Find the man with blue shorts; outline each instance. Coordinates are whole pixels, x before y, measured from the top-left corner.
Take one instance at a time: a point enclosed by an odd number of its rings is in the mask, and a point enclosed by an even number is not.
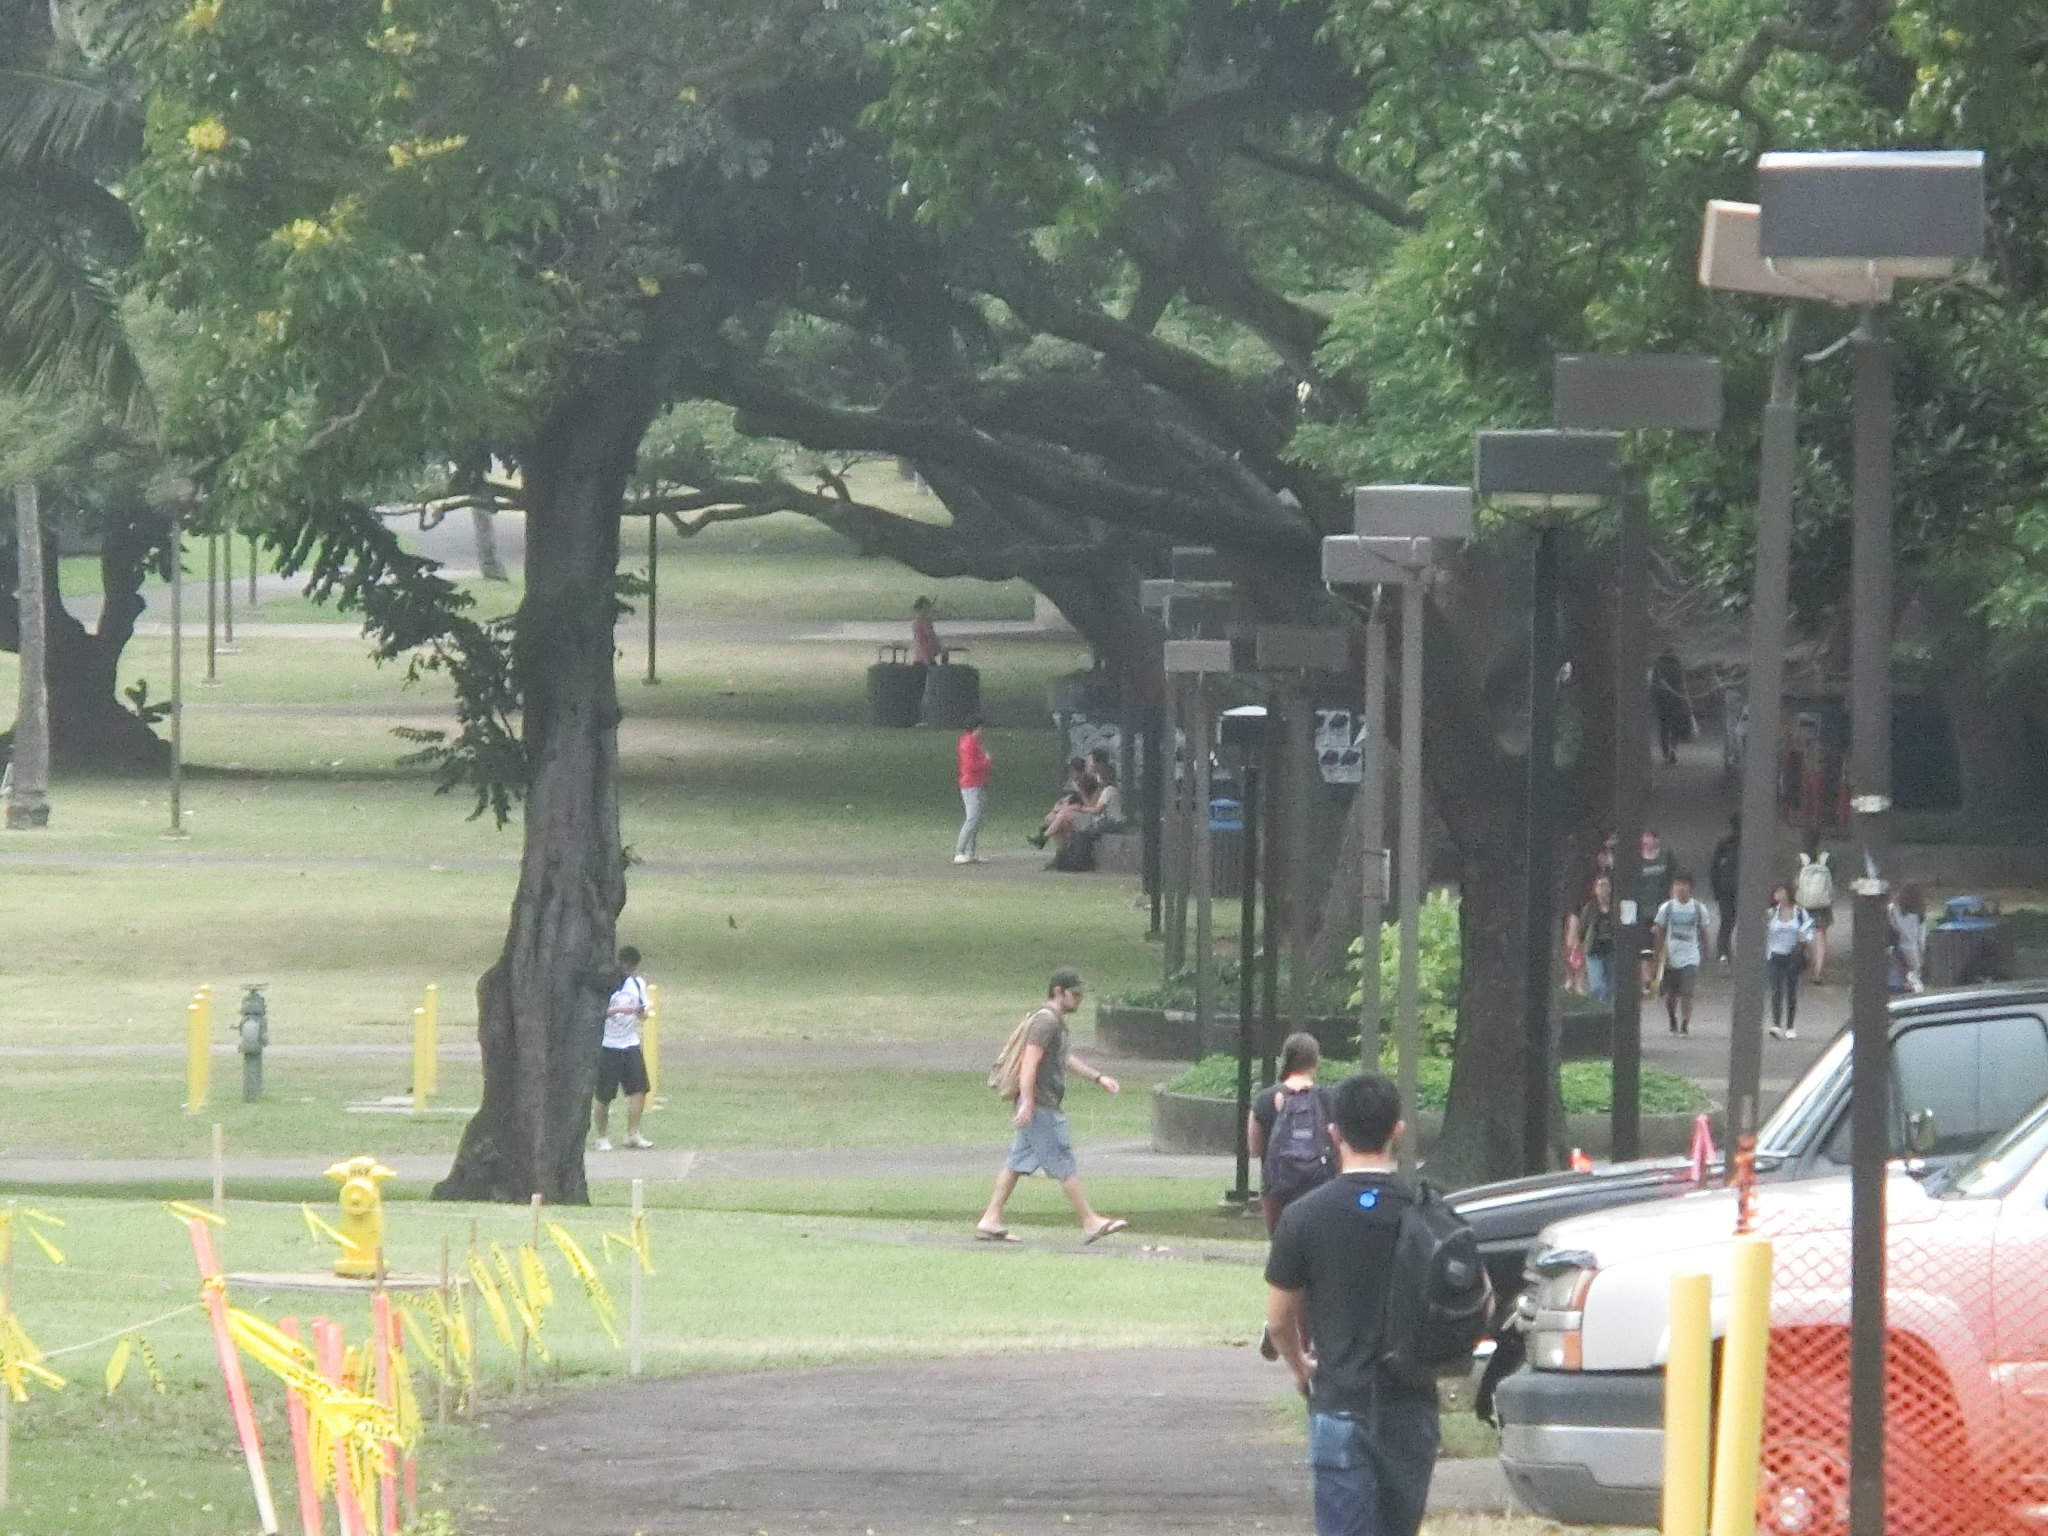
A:
[[[1030,1017],[1021,1061],[1013,1122],[1015,1134],[1007,1161],[997,1177],[991,1199],[976,1226],[980,1241],[1017,1242],[1003,1223],[1004,1205],[1021,1177],[1041,1170],[1061,1184],[1081,1221],[1085,1241],[1091,1243],[1127,1227],[1126,1221],[1101,1215],[1089,1203],[1077,1175],[1077,1166],[1062,1105],[1068,1071],[1090,1078],[1111,1095],[1121,1091],[1117,1080],[1090,1067],[1070,1050],[1067,1017],[1081,1006],[1084,988],[1077,970],[1062,968],[1051,975],[1046,1004]]]

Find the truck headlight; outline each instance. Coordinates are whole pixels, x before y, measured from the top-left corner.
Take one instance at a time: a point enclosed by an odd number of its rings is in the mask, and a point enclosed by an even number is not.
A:
[[[1529,1286],[1521,1303],[1530,1364],[1539,1370],[1575,1371],[1583,1368],[1583,1305],[1598,1270],[1592,1254],[1574,1250],[1546,1252],[1530,1267]]]

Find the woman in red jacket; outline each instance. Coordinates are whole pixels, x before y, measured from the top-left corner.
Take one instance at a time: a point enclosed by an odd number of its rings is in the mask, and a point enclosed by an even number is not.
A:
[[[953,861],[956,865],[982,862],[976,851],[978,831],[984,814],[987,786],[992,774],[992,759],[984,744],[982,718],[974,715],[957,741],[958,781],[964,812]]]

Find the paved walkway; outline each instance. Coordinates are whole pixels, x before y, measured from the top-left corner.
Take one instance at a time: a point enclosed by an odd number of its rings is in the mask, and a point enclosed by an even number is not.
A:
[[[493,1419],[503,1447],[465,1501],[465,1528],[507,1536],[838,1536],[1065,1536],[1073,1531],[1145,1536],[1266,1532],[1302,1536],[1310,1530],[1307,1483],[1284,1376],[1246,1348],[1034,1353],[755,1373],[706,1373],[587,1392]],[[1432,1488],[1431,1509],[1505,1512],[1510,1500],[1495,1461],[1442,1462]]]

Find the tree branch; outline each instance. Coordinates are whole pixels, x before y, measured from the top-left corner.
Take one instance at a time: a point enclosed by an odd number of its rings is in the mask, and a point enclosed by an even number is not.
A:
[[[1353,176],[1329,160],[1309,161],[1248,141],[1241,141],[1233,147],[1237,155],[1265,169],[1331,191],[1356,206],[1399,228],[1413,230],[1421,228],[1424,222],[1422,216],[1395,199]]]

